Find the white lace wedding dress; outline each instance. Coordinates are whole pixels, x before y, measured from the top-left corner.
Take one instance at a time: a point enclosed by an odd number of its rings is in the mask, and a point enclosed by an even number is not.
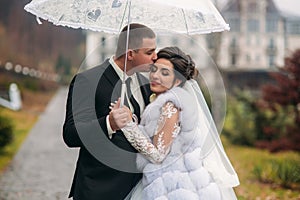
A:
[[[142,116],[141,122],[138,126],[133,122],[129,123],[123,130],[124,134],[128,140],[140,153],[137,157],[137,166],[143,173],[142,181],[133,189],[131,199],[159,200],[168,199],[175,200],[179,199],[200,200],[227,200],[229,195],[230,199],[236,199],[231,186],[225,185],[214,176],[211,171],[205,167],[205,161],[201,149],[203,145],[205,132],[202,134],[201,126],[197,105],[189,93],[182,88],[176,87],[158,96],[156,100],[147,106]]]

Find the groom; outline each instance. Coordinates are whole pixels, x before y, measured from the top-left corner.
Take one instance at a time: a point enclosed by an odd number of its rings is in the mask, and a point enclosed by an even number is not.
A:
[[[121,80],[123,75],[125,58],[127,62],[127,74],[131,79],[130,88],[131,86],[133,96],[138,102],[138,108],[130,103],[129,97],[124,98],[133,112],[137,114],[137,109],[141,113],[146,105],[149,103],[150,90],[147,79],[138,72],[149,70],[149,64],[153,64],[157,57],[155,50],[156,48],[156,37],[154,32],[149,28],[140,24],[130,24],[129,44],[128,53],[126,58],[125,54],[127,27],[126,25],[119,36],[117,49],[115,55],[100,65],[81,73],[76,74],[70,84],[66,108],[66,116],[63,128],[63,138],[68,147],[79,147],[80,149],[72,185],[69,197],[73,197],[74,200],[97,200],[101,199],[114,200],[121,200],[125,198],[131,190],[141,178],[141,174],[128,171],[120,170],[115,166],[120,166],[130,163],[135,165],[135,154],[126,158],[120,158],[119,160],[126,159],[126,163],[114,163],[113,167],[107,160],[116,160],[119,155],[113,150],[116,146],[128,152],[136,152],[135,150],[126,139],[115,122],[119,115],[109,111],[110,103],[116,100],[120,96],[121,86]]]

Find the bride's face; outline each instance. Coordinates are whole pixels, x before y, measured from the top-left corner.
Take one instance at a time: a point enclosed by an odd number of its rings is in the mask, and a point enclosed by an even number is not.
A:
[[[174,86],[176,86],[180,84],[180,83],[179,79],[176,79],[174,71],[174,67],[172,63],[168,60],[163,58],[159,58],[150,68],[150,73],[149,77],[150,79],[150,85],[151,91],[157,94],[163,93]]]

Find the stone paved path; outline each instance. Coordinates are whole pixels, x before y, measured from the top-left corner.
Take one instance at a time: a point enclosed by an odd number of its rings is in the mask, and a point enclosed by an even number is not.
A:
[[[29,134],[29,135],[14,158],[11,164],[4,174],[0,179],[0,200],[66,200],[70,188],[75,166],[78,150],[74,149],[69,149],[64,143],[62,137],[62,126],[65,114],[65,106],[67,91],[65,88],[61,88],[50,102],[45,111],[41,116]]]

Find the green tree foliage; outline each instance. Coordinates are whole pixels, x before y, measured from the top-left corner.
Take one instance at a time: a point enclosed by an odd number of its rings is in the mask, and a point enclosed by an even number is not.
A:
[[[256,99],[252,96],[250,92],[246,91],[237,91],[235,97],[230,97],[227,110],[227,115],[223,131],[224,135],[227,136],[230,141],[234,144],[250,146],[254,146],[258,140],[262,140],[267,139],[267,136],[263,134],[263,128],[265,123],[269,123],[270,120],[267,113],[257,108]]]

